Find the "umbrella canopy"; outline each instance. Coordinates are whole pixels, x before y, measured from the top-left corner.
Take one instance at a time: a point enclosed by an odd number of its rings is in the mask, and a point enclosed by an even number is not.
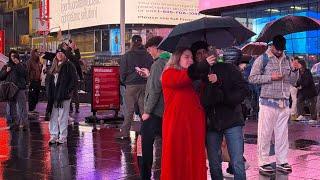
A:
[[[193,43],[201,40],[205,41],[209,44],[214,46],[218,48],[223,48],[231,46],[235,44],[242,44],[251,37],[255,35],[255,33],[251,31],[244,26],[232,17],[205,17],[200,19],[185,23],[180,24],[175,27],[168,36],[168,37],[161,42],[159,46],[160,49],[172,52],[178,47],[184,46],[190,47]]]
[[[241,48],[242,53],[248,55],[260,55],[264,53],[268,48],[268,47],[267,43],[261,42],[251,42],[247,44]]]
[[[53,61],[54,57],[55,59],[56,53],[49,52],[45,52],[43,57],[41,58],[48,60]]]
[[[320,29],[320,25],[319,21],[315,20],[315,19],[304,16],[297,16],[289,15],[284,17],[283,17],[274,21],[272,21],[265,25],[265,26],[259,35],[256,41],[259,42],[268,42],[272,41],[272,38],[277,35],[285,35],[293,33],[301,32],[306,31],[316,30]]]

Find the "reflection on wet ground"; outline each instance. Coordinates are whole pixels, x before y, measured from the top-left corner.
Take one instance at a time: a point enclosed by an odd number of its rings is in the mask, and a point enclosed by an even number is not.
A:
[[[47,143],[49,139],[48,122],[43,121],[43,113],[40,113],[40,118],[36,118],[31,122],[30,131],[22,132],[24,131],[15,132],[9,131],[6,127],[6,123],[4,118],[0,118],[0,179],[106,179],[110,180],[117,179],[139,179],[139,172],[136,155],[136,136],[132,131],[130,140],[115,140],[113,137],[116,130],[113,125],[104,125],[98,126],[98,131],[92,133],[92,126],[84,123],[84,117],[90,115],[90,106],[83,105],[80,114],[72,114],[76,122],[81,124],[71,123],[69,127],[69,132],[68,143],[64,145],[50,147]],[[320,128],[314,125],[298,122],[290,122],[289,135],[290,145],[289,158],[289,162],[293,167],[293,172],[289,175],[278,173],[271,177],[259,175],[258,168],[256,147],[257,131],[257,121],[248,121],[245,128],[245,156],[251,167],[247,171],[247,179],[251,180],[262,179],[281,179],[320,179]],[[153,179],[159,179],[160,173],[160,162],[161,142],[159,138],[156,144],[154,172]],[[39,112],[44,112],[45,105],[43,103],[39,107]],[[226,168],[227,164],[223,162],[223,167]],[[0,112],[0,117],[4,116],[3,112]]]

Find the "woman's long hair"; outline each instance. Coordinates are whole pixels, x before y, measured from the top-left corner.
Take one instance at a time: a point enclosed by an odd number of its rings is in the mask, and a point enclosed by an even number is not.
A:
[[[36,53],[39,51],[37,49],[33,49],[30,54],[31,54],[30,61],[32,62],[39,63],[40,61],[40,59],[38,55]]]
[[[191,52],[191,49],[187,47],[181,47],[177,48],[175,52],[172,55],[165,67],[165,70],[169,68],[179,69],[179,70],[183,68],[180,65],[180,59],[184,51],[185,52],[186,50],[190,50]]]
[[[19,53],[15,50],[10,50],[9,55],[8,53],[9,62],[12,63],[13,63],[13,61],[11,57],[12,54],[16,54],[19,55]]]
[[[67,61],[67,58],[64,56],[65,57],[61,64],[59,65],[57,57],[56,56],[53,60],[53,63],[51,68],[49,72],[51,74],[55,74],[60,72],[61,67],[63,63]]]

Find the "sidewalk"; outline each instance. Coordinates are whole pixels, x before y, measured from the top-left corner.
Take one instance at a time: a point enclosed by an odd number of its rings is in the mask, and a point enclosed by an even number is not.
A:
[[[49,139],[48,122],[43,121],[45,104],[40,104],[37,110],[41,112],[39,120],[33,121],[29,132],[11,132],[5,129],[5,120],[1,118],[0,121],[0,152],[0,179],[106,179],[110,180],[117,179],[128,179],[130,180],[139,179],[139,174],[136,156],[135,133],[131,132],[131,139],[126,141],[122,140],[115,140],[113,137],[117,131],[114,125],[98,125],[98,132],[92,133],[92,126],[84,123],[84,117],[91,115],[89,105],[83,104],[78,115],[71,114],[80,125],[70,124],[69,129],[68,145],[49,147],[47,143]],[[257,122],[253,121],[248,121],[245,128],[245,156],[250,164],[250,168],[247,171],[247,179],[251,180],[264,179],[291,179],[320,179],[320,128],[309,124],[297,122],[290,122],[289,129],[289,138],[290,144],[289,161],[293,166],[293,172],[287,176],[279,173],[274,177],[268,177],[260,176],[258,172],[256,144],[257,136]],[[154,169],[154,178],[159,180],[160,170],[159,164],[160,156],[160,144],[158,140],[156,151],[157,153],[156,163]],[[0,116],[3,117],[3,105],[0,104]],[[226,162],[222,166],[226,169]]]

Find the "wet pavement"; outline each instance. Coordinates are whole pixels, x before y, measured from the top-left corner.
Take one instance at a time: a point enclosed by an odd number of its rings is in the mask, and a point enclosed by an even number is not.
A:
[[[136,155],[136,136],[132,131],[130,140],[117,140],[112,137],[117,132],[116,125],[112,124],[97,125],[98,131],[92,132],[93,126],[84,123],[85,117],[90,115],[90,106],[85,104],[81,106],[80,114],[71,114],[71,122],[69,128],[68,144],[49,147],[48,142],[49,138],[48,123],[44,121],[45,104],[38,105],[39,117],[33,118],[31,122],[30,131],[25,131],[14,132],[7,130],[4,115],[5,105],[0,104],[0,179],[67,179],[105,179],[109,180],[118,179],[126,179],[130,180],[139,179],[139,172]],[[265,180],[270,179],[285,180],[290,179],[320,179],[320,129],[319,125],[309,124],[306,122],[290,122],[289,129],[290,150],[289,153],[289,162],[293,167],[293,172],[289,175],[278,173],[271,177],[259,175],[258,171],[257,154],[256,150],[257,130],[257,121],[248,121],[245,127],[245,156],[251,167],[247,171],[247,179],[251,180],[261,179]],[[153,179],[159,179],[160,171],[160,139],[156,146],[156,154]],[[111,112],[105,112],[106,116],[112,116]],[[227,164],[223,162],[223,168],[225,169]]]

